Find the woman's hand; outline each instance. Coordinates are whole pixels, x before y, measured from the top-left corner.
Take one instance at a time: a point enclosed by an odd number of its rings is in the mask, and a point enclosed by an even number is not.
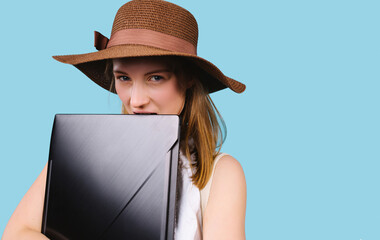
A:
[[[18,239],[16,240],[31,239],[49,239],[41,233],[41,229],[45,192],[47,169],[47,163],[46,165],[36,180],[24,196],[23,198],[12,215],[4,231],[2,238],[2,240],[11,240]]]
[[[239,162],[231,156],[227,155],[219,160],[215,168],[215,171],[211,186],[209,198],[203,219],[203,239],[208,240],[219,239],[217,240],[230,239],[236,240],[245,239],[245,223],[246,201],[246,183],[243,170]]]

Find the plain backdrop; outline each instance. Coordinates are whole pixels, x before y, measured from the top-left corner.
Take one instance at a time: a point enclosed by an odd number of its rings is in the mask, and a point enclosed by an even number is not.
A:
[[[245,171],[248,193],[246,224],[247,239],[324,239],[380,240],[380,196],[379,192],[380,174],[380,113],[380,70],[379,1],[361,0],[324,0],[206,1],[198,0],[186,1],[172,0],[193,13],[198,21],[200,32],[198,54],[217,65],[225,74],[247,84],[247,89],[242,95],[225,90],[211,95],[224,118],[228,128],[228,135],[223,150],[239,160]],[[0,122],[0,235],[18,203],[47,162],[52,124],[55,113],[120,113],[120,103],[116,96],[100,88],[72,66],[52,60],[51,55],[93,52],[93,30],[109,36],[116,11],[125,1],[68,0],[62,1],[0,1],[0,82]]]

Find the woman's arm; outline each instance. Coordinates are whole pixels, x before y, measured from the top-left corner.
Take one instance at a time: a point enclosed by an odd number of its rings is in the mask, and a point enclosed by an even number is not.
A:
[[[246,200],[246,183],[243,170],[239,162],[231,156],[228,155],[221,158],[216,165],[211,187],[208,201],[203,219],[203,240],[210,240],[216,239],[220,240],[227,239],[232,239],[236,240],[245,239],[245,222]]]
[[[41,233],[42,218],[44,202],[47,171],[47,163],[46,165],[36,180],[24,196],[23,198],[12,215],[4,231],[2,238],[2,240],[13,239],[23,240],[24,239],[49,239]]]

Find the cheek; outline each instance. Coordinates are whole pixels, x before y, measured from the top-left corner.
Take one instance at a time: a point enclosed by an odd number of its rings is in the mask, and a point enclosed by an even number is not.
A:
[[[185,95],[184,91],[180,91],[176,83],[177,82],[170,82],[163,88],[159,90],[155,91],[152,92],[152,98],[155,99],[156,103],[160,105],[162,108],[166,110],[165,112],[167,113],[176,114],[182,107],[185,100]]]
[[[121,83],[116,82],[115,85],[115,89],[117,94],[119,98],[123,103],[125,106],[129,101],[130,96],[128,89],[127,89],[120,84]]]

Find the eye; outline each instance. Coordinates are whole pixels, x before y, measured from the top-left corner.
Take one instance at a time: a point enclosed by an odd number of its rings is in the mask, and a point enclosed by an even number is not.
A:
[[[156,82],[163,80],[163,77],[159,75],[155,75],[151,77],[150,80]]]
[[[131,79],[127,76],[121,75],[123,76],[117,76],[116,78],[121,81],[123,82],[128,81]]]

